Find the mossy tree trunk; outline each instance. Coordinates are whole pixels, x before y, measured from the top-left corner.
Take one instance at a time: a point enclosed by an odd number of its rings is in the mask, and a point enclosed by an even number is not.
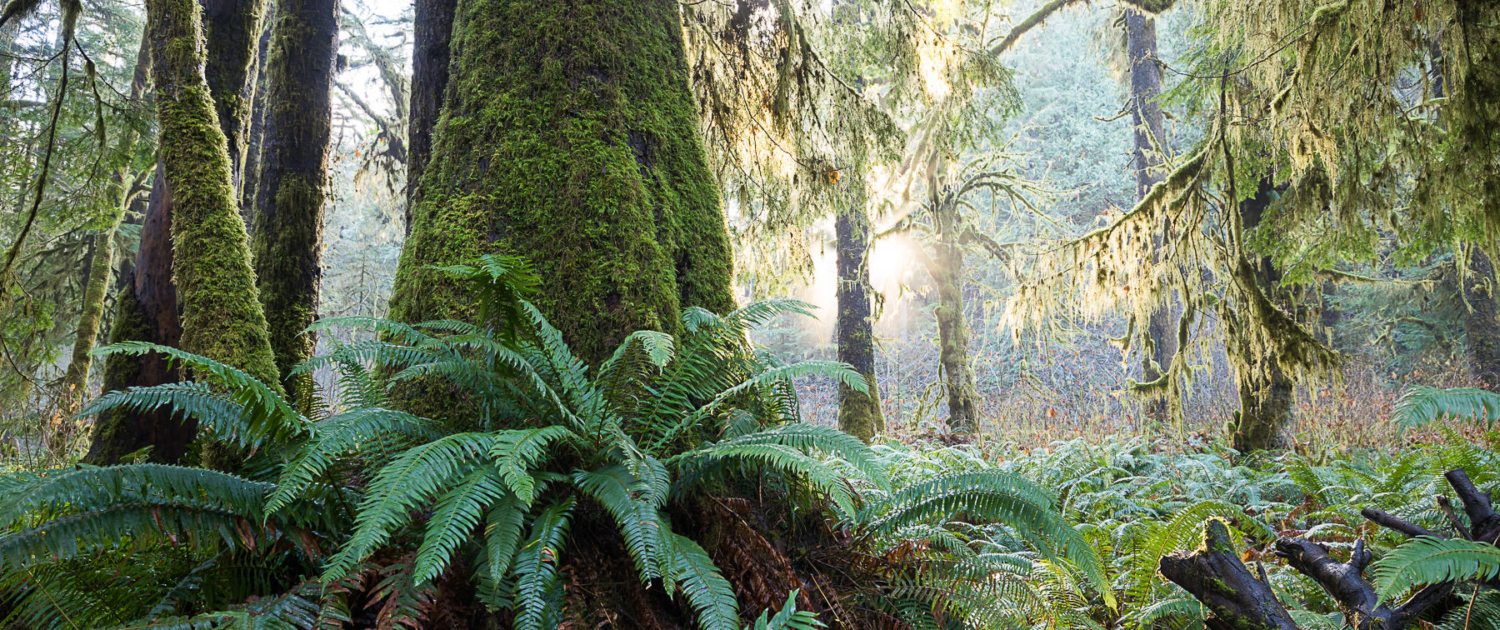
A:
[[[700,306],[720,313],[734,308],[731,256],[722,208],[698,133],[698,118],[690,89],[678,3],[674,0],[464,0],[457,5],[453,35],[451,77],[444,106],[394,286],[390,315],[401,321],[470,317],[475,306],[458,283],[430,267],[469,261],[487,252],[503,252],[530,257],[543,281],[537,302],[581,359],[600,362],[632,331],[646,329],[679,332],[681,307]]]
[[[1165,138],[1162,113],[1159,101],[1161,90],[1161,70],[1157,60],[1157,40],[1154,19],[1137,9],[1126,7],[1124,19],[1129,69],[1131,110],[1133,129],[1132,167],[1136,182],[1137,201],[1144,199],[1155,185],[1161,181],[1161,172],[1164,162]],[[1160,380],[1177,351],[1176,327],[1177,317],[1169,301],[1158,306],[1152,313],[1148,323],[1149,342],[1142,353],[1142,375],[1145,382]],[[1160,418],[1167,413],[1166,401],[1154,399],[1147,403],[1147,414]],[[1158,250],[1161,246],[1159,237],[1154,245]],[[1151,388],[1156,392],[1165,388]]]
[[[339,0],[278,0],[267,67],[268,83],[264,137],[260,158],[262,169],[256,194],[254,252],[259,291],[281,380],[295,401],[304,401],[311,391],[310,376],[291,383],[291,369],[314,354],[316,335],[302,331],[315,320],[321,281],[321,250],[331,123],[331,96],[338,35]]]
[[[1230,339],[1226,350],[1232,354],[1236,368],[1235,380],[1242,408],[1232,418],[1229,428],[1233,447],[1243,453],[1274,449],[1282,446],[1282,433],[1292,418],[1295,389],[1295,383],[1282,367],[1277,356],[1269,349],[1250,342],[1242,330],[1259,324],[1249,321],[1242,323],[1227,322]],[[1263,215],[1277,195],[1269,180],[1263,180],[1255,197],[1240,202],[1240,218],[1243,231],[1252,230],[1260,224]],[[1286,292],[1280,287],[1281,275],[1269,257],[1260,257],[1253,264],[1253,280],[1265,295],[1273,300],[1284,301]]]
[[[419,202],[419,183],[431,154],[434,129],[441,113],[448,83],[454,20],[458,0],[415,0],[414,8],[412,71],[408,128],[408,156],[407,167],[405,229],[410,232],[413,222],[413,210]]]
[[[937,244],[935,257],[937,272],[932,274],[938,293],[938,303],[934,311],[938,326],[940,349],[939,359],[947,392],[949,416],[947,422],[949,429],[956,433],[972,433],[979,429],[978,395],[969,358],[969,332],[964,310],[963,285],[963,249],[958,243],[945,240]]]
[[[153,67],[163,175],[174,204],[172,216],[173,275],[183,307],[181,348],[233,366],[274,385],[278,380],[265,319],[258,299],[244,225],[238,211],[227,144],[203,73],[204,51],[197,4],[192,0],[151,0],[147,3],[148,27],[152,41]]]
[[[182,332],[175,285],[172,279],[171,221],[173,201],[159,162],[153,187],[142,222],[140,241],[133,270],[124,271],[123,286],[116,300],[116,311],[108,342],[143,341],[174,347],[179,346]],[[171,464],[184,456],[196,433],[196,422],[161,410],[141,414],[116,410],[101,415],[95,419],[90,450],[85,460],[96,465],[114,464],[126,455],[151,446],[150,459]],[[110,356],[105,363],[102,391],[122,390],[129,387],[158,385],[180,380],[180,375],[159,355],[153,353],[136,357],[121,355]]]
[[[110,344],[126,341],[144,341],[180,348],[183,329],[177,283],[174,278],[175,260],[172,232],[175,210],[174,186],[163,171],[168,145],[162,144],[150,197],[141,226],[141,240],[132,271],[123,276],[124,287],[115,303],[114,326],[110,333]],[[237,9],[233,0],[220,0],[207,14],[221,19],[211,29],[209,45],[224,53],[205,58],[201,31],[190,39],[175,39],[180,54],[196,56],[198,83],[205,83],[205,75],[216,77],[215,92],[205,93],[214,126],[220,126],[219,150],[228,153],[225,139],[246,128],[247,107],[227,107],[223,119],[214,110],[217,101],[242,99],[252,75],[238,66],[257,55],[254,36],[240,36],[240,31],[260,27],[260,20],[245,20],[246,11],[260,16],[265,2],[247,0]],[[151,459],[177,463],[199,430],[194,421],[159,412],[143,414],[109,413],[95,419],[93,442],[86,459],[91,463],[113,463],[123,456],[151,446]],[[105,363],[104,392],[176,382],[182,377],[155,354],[139,357],[113,356]],[[162,28],[179,28],[173,24],[152,23],[148,14],[147,35],[153,56],[166,44],[158,41]],[[197,9],[184,16],[168,15],[170,21],[192,20],[194,30],[202,30]],[[162,57],[150,59],[158,91],[162,85]],[[213,42],[221,37],[239,43],[244,49]],[[184,7],[156,7],[164,12],[180,12]],[[174,145],[181,140],[162,132]],[[231,171],[240,167],[238,162],[229,162]],[[227,77],[239,77],[239,85]]]
[[[839,396],[839,429],[866,442],[885,430],[875,372],[875,353],[870,279],[866,259],[870,243],[871,224],[863,202],[863,195],[856,195],[846,207],[839,209],[835,218],[837,279],[836,297],[838,310],[836,323],[839,360],[849,364],[865,378],[870,390],[867,395],[840,383]]]
[[[1467,277],[1463,281],[1463,294],[1465,305],[1463,320],[1467,341],[1467,352],[1470,363],[1470,369],[1480,386],[1491,391],[1500,392],[1500,310],[1497,306],[1494,289],[1496,280],[1494,269],[1489,257],[1483,252],[1476,248],[1471,251]]]

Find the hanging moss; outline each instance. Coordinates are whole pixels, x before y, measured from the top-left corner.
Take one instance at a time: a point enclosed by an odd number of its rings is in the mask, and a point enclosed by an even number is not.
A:
[[[602,361],[631,330],[652,329],[677,332],[680,308],[695,305],[722,312],[733,308],[731,256],[721,206],[699,137],[693,99],[689,89],[678,4],[673,0],[594,0],[563,3],[550,0],[468,0],[460,4],[455,22],[452,72],[445,112],[436,132],[433,152],[420,185],[420,199],[395,281],[391,316],[406,321],[473,316],[473,308],[459,285],[430,267],[469,261],[484,253],[503,252],[530,257],[544,283],[537,302],[575,350],[588,362]]]
[[[338,28],[338,0],[279,0],[267,60],[268,88],[264,126],[264,146],[260,159],[263,169],[258,181],[253,248],[260,294],[280,377],[287,380],[293,367],[313,355],[317,337],[302,332],[314,321],[321,283],[321,246],[331,123],[331,95]],[[310,388],[309,382],[286,384],[294,398]]]
[[[147,4],[160,135],[160,157],[174,205],[172,223],[174,261],[173,274],[183,309],[181,348],[233,365],[275,386],[278,378],[250,263],[245,228],[236,204],[226,143],[202,71],[204,56],[197,3],[192,0],[153,0]]]

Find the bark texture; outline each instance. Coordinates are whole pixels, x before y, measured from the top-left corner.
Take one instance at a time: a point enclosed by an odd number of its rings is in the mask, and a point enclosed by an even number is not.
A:
[[[537,302],[581,359],[602,362],[631,331],[646,329],[678,332],[682,307],[697,306],[724,313],[734,307],[731,253],[722,209],[698,134],[698,118],[689,86],[678,4],[673,0],[466,0],[458,5],[454,28],[452,76],[429,163],[423,171],[420,195],[395,281],[390,316],[401,321],[472,317],[474,305],[456,281],[431,267],[466,262],[493,251],[530,256],[543,282]]]
[[[266,0],[202,0],[202,36],[204,40],[206,65],[203,74],[213,98],[213,105],[226,141],[226,147],[235,191],[240,189],[247,146],[251,104],[256,80],[258,53],[267,4]]]
[[[938,304],[934,310],[938,326],[940,349],[939,359],[948,397],[948,428],[955,433],[971,433],[979,429],[978,395],[969,358],[969,331],[965,317],[963,287],[964,273],[964,252],[955,235],[949,233],[943,235],[935,246],[934,265],[929,265],[929,272],[933,278],[938,292]]]
[[[182,332],[178,309],[176,287],[172,279],[171,223],[173,200],[158,163],[154,184],[142,222],[140,242],[134,268],[123,272],[125,283],[116,301],[116,313],[108,342],[143,341],[174,347],[179,347]],[[175,463],[184,456],[196,433],[196,421],[161,410],[138,414],[115,409],[96,417],[89,454],[84,459],[93,465],[117,464],[122,457],[149,446],[152,461]],[[102,391],[112,391],[177,382],[181,375],[169,366],[162,356],[154,353],[140,356],[113,355],[107,359],[104,370]]]
[[[254,207],[261,171],[261,148],[263,144],[267,103],[267,94],[269,90],[266,74],[266,67],[270,47],[271,27],[275,17],[273,8],[262,33],[258,48],[257,68],[249,117],[246,150],[240,194],[241,214],[247,226],[253,229],[254,221]]]
[[[1246,330],[1252,326],[1264,325],[1264,322],[1245,321],[1238,323],[1230,322],[1227,332],[1230,338],[1227,350],[1235,355],[1237,388],[1241,404],[1230,424],[1231,440],[1235,449],[1243,453],[1279,448],[1282,444],[1282,432],[1292,417],[1295,389],[1295,383],[1282,367],[1273,349],[1260,346],[1252,341]],[[1283,301],[1285,292],[1280,287],[1281,275],[1269,257],[1261,257],[1241,272],[1240,281],[1257,285],[1262,293],[1273,301]],[[1263,215],[1276,197],[1276,191],[1266,179],[1261,184],[1255,196],[1240,203],[1240,218],[1243,231],[1252,230],[1260,224]],[[1277,308],[1268,304],[1263,308]],[[1252,320],[1255,314],[1246,314]]]
[[[311,393],[310,375],[291,383],[291,369],[314,354],[317,336],[302,331],[315,320],[322,275],[321,264],[323,221],[331,127],[331,95],[338,34],[339,0],[278,0],[267,68],[269,90],[261,157],[262,170],[257,189],[253,248],[259,296],[263,306],[279,376],[296,403]]]
[[[837,213],[835,220],[837,260],[837,324],[838,360],[849,364],[865,378],[870,391],[867,395],[840,383],[839,398],[839,429],[868,442],[877,434],[885,431],[875,372],[875,353],[869,272],[866,259],[870,243],[871,224],[861,199]]]
[[[251,375],[275,386],[278,380],[264,316],[255,289],[255,275],[251,267],[245,227],[238,210],[226,142],[204,74],[204,50],[197,6],[193,0],[152,0],[147,4],[148,26],[152,42],[153,68],[163,177],[173,203],[171,222],[174,278],[183,307],[181,345],[183,349],[242,369]]]
[[[408,129],[408,151],[406,191],[407,201],[405,228],[409,235],[413,222],[413,210],[419,202],[419,183],[431,154],[434,129],[441,113],[448,84],[451,58],[451,44],[457,0],[416,0],[414,7],[414,41]]]
[[[1463,295],[1466,308],[1464,312],[1463,322],[1467,340],[1467,351],[1471,371],[1482,387],[1490,391],[1500,393],[1500,310],[1497,306],[1494,289],[1496,277],[1490,258],[1481,250],[1474,248],[1470,254],[1469,272],[1463,282]]]

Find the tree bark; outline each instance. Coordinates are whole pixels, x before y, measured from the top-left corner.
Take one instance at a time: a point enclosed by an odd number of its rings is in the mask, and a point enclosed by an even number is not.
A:
[[[1471,372],[1478,381],[1480,386],[1490,391],[1500,393],[1500,310],[1497,306],[1494,289],[1496,278],[1493,266],[1488,256],[1478,248],[1472,248],[1467,277],[1463,279],[1463,294],[1465,305],[1463,320],[1467,341],[1467,351]]]
[[[1161,92],[1161,69],[1157,62],[1157,40],[1154,19],[1136,8],[1128,7],[1124,10],[1127,50],[1130,75],[1130,105],[1133,129],[1132,167],[1136,183],[1136,201],[1144,199],[1155,185],[1161,181],[1161,170],[1164,164],[1165,136],[1159,99]],[[1142,376],[1144,382],[1158,381],[1164,375],[1177,351],[1177,314],[1168,296],[1152,313],[1148,322],[1148,342],[1142,354]],[[1167,414],[1166,401],[1154,397],[1147,404],[1147,414],[1161,418]],[[1161,237],[1154,238],[1154,257],[1160,262]],[[1151,388],[1155,391],[1165,391],[1165,388]]]
[[[271,27],[275,17],[274,8],[268,11],[268,17],[259,42],[254,85],[247,136],[246,149],[240,195],[241,214],[247,226],[252,228],[253,233],[255,200],[261,173],[261,148],[263,144],[268,92],[269,87],[266,75],[266,66],[270,47]]]
[[[409,235],[413,222],[413,212],[419,201],[419,183],[431,154],[433,133],[443,106],[448,85],[451,56],[451,44],[457,0],[416,0],[414,7],[414,38],[408,132],[408,160],[407,164],[405,228]]]
[[[204,40],[206,65],[203,74],[213,98],[213,105],[224,135],[234,190],[239,191],[242,183],[251,109],[255,86],[258,54],[267,4],[266,0],[202,0],[202,28]]]
[[[1282,444],[1282,432],[1291,419],[1294,401],[1295,383],[1281,366],[1273,351],[1251,342],[1244,331],[1236,329],[1227,331],[1231,338],[1226,349],[1236,355],[1237,367],[1235,379],[1241,405],[1230,424],[1231,440],[1234,448],[1242,453],[1279,448]],[[1275,199],[1276,193],[1269,180],[1262,180],[1256,196],[1240,203],[1239,209],[1242,229],[1247,232],[1259,226],[1264,213]],[[1246,282],[1254,282],[1269,299],[1278,300],[1284,292],[1280,287],[1281,275],[1269,257],[1262,257],[1253,265]],[[1261,324],[1246,322],[1240,328]]]
[[[160,140],[162,172],[173,203],[171,222],[174,279],[183,306],[181,348],[239,368],[276,388],[278,378],[264,315],[257,297],[244,225],[238,211],[227,144],[205,79],[201,29],[193,0],[150,0],[147,5],[148,23],[152,39],[153,69]]]
[[[679,6],[675,0],[465,0],[456,7],[451,84],[419,190],[420,197],[395,280],[390,316],[400,321],[471,317],[475,306],[460,284],[431,266],[468,262],[485,253],[502,252],[530,257],[543,281],[537,304],[582,359],[595,364],[607,357],[629,332],[644,329],[679,332],[681,307],[698,306],[722,313],[734,308],[731,255],[723,212],[699,136],[697,111],[689,86]]]
[[[142,225],[134,272],[127,274],[128,288],[118,299],[109,342],[144,341],[172,347],[182,347],[183,326],[174,268],[177,262],[173,244],[174,214],[178,200],[164,168],[168,151],[184,141],[171,132],[171,145],[162,142],[154,183]],[[209,115],[198,119],[219,132],[219,147],[227,154],[227,137],[245,125],[242,118],[219,118],[214,102],[242,98],[249,77],[247,71],[224,67],[255,56],[254,49],[237,52],[211,40],[220,37],[235,38],[239,27],[251,28],[244,16],[250,5],[235,11],[231,0],[217,0],[216,9],[207,13],[229,17],[212,34],[208,45],[226,53],[205,60],[198,33],[184,40],[186,27],[176,22],[192,21],[192,31],[201,31],[196,9],[185,15],[164,15],[153,23],[149,6],[146,37],[150,40],[152,70],[157,93],[158,115],[178,111],[170,104],[164,110],[161,97],[164,67],[170,65],[197,76],[198,84],[206,84],[204,76],[211,73],[220,79],[215,85],[219,92],[193,93],[191,97],[208,102]],[[90,451],[85,460],[97,464],[115,463],[122,456],[150,446],[152,461],[178,462],[196,436],[196,422],[161,411],[140,414],[108,413],[96,418]],[[104,391],[176,382],[182,377],[157,354],[136,357],[113,356],[105,363]],[[173,38],[183,46],[175,51],[185,59],[162,59],[162,37]],[[188,159],[189,172],[209,167],[209,162],[196,164]],[[230,106],[225,112],[244,114],[247,108]],[[191,9],[193,5],[174,6],[173,12]],[[240,85],[224,78],[239,75]],[[163,13],[170,12],[167,7],[156,6]],[[242,46],[253,39],[240,38]],[[169,138],[165,127],[159,136]],[[173,90],[174,101],[182,95]]]
[[[837,322],[838,360],[850,365],[864,377],[869,387],[869,394],[861,393],[841,383],[839,390],[839,429],[868,443],[877,434],[885,430],[875,372],[875,353],[869,272],[866,260],[870,242],[871,224],[863,202],[863,195],[857,195],[848,205],[837,213],[835,220],[837,263]],[[856,181],[855,186],[864,185]]]
[[[948,428],[955,433],[974,433],[979,427],[978,395],[969,358],[969,330],[965,318],[963,289],[964,269],[963,250],[953,234],[942,234],[936,244],[934,266],[928,266],[938,292],[938,303],[934,311],[938,326],[940,349],[939,359],[948,397]]]
[[[331,124],[331,96],[338,35],[339,0],[278,0],[267,68],[269,89],[256,204],[253,248],[259,296],[263,306],[279,375],[293,402],[305,402],[311,392],[310,374],[293,384],[290,373],[296,365],[314,355],[316,334],[303,332],[316,318],[321,278],[321,247]]]

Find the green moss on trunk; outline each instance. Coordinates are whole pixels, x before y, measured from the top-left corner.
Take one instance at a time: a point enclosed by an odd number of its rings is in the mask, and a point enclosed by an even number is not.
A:
[[[459,285],[430,266],[464,262],[493,251],[530,257],[544,281],[538,304],[585,361],[602,361],[628,333],[642,328],[677,332],[680,308],[695,305],[722,312],[733,308],[731,256],[721,206],[697,130],[698,119],[689,86],[678,5],[675,0],[465,0],[459,4],[454,29],[452,74],[445,106],[396,279],[391,314],[402,321],[473,316],[473,307]]]
[[[151,0],[146,4],[150,31],[162,167],[174,205],[171,227],[174,261],[173,273],[183,310],[181,348],[233,365],[275,386],[278,378],[250,263],[245,227],[237,208],[226,143],[203,72],[204,54],[198,4],[192,0]]]
[[[295,365],[313,356],[317,337],[302,331],[315,320],[321,280],[321,246],[331,123],[331,95],[338,30],[339,0],[278,0],[267,65],[268,86],[263,147],[260,158],[262,167],[256,198],[253,247],[259,290],[280,377],[294,397],[309,389],[310,382],[295,384],[286,381]]]
[[[865,377],[870,389],[869,393],[861,393],[841,383],[839,393],[839,428],[867,442],[885,429],[874,368],[875,360],[873,322],[868,267],[866,263],[871,227],[862,195],[857,195],[836,215],[835,224],[837,260],[837,325],[838,359],[851,365]]]

